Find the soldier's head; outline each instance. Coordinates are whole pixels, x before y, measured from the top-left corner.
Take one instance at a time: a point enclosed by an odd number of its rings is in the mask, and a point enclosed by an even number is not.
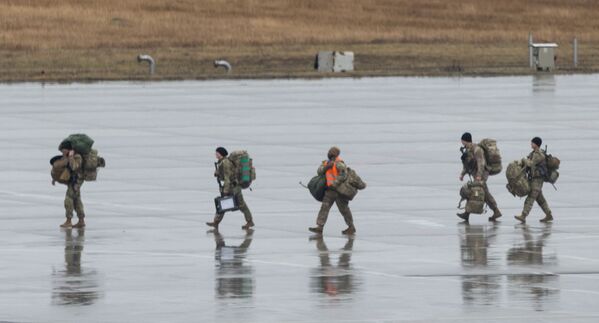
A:
[[[67,156],[72,149],[72,146],[70,141],[65,140],[61,142],[58,149],[62,152],[63,156]]]
[[[462,135],[461,140],[463,146],[467,146],[472,143],[472,135],[468,132],[466,132]]]
[[[215,155],[218,160],[220,160],[224,158],[228,155],[228,151],[223,147],[218,147],[216,150]]]
[[[534,137],[531,141],[531,148],[536,150],[540,148],[542,144],[542,139],[539,137]]]
[[[340,153],[340,149],[337,147],[334,146],[330,148],[327,154],[328,159],[330,159],[331,160],[336,158],[339,157]]]

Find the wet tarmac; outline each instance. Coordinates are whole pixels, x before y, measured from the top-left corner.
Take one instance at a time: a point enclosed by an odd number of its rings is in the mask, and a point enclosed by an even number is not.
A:
[[[275,81],[244,81],[86,84],[60,85],[18,84],[0,86],[0,322],[389,322],[393,321],[578,322],[599,321],[599,177],[595,169],[599,159],[599,75],[578,76],[438,79],[394,78]],[[467,129],[475,138],[496,137],[505,163],[528,154],[530,138],[538,134],[562,161],[558,192],[548,185],[543,189],[556,218],[554,224],[540,224],[541,210],[535,205],[526,225],[518,225],[512,216],[520,211],[524,200],[508,194],[503,173],[488,182],[505,216],[496,225],[485,221],[488,215],[474,216],[467,226],[455,216],[460,184],[459,137]],[[48,161],[62,138],[73,132],[89,133],[107,162],[97,181],[82,186],[88,225],[85,230],[62,230],[64,186],[51,187]],[[332,144],[340,145],[344,159],[369,185],[350,203],[358,231],[353,238],[342,237],[343,220],[334,206],[322,239],[308,234],[320,205],[298,183],[308,181]],[[258,177],[251,190],[244,193],[258,226],[248,233],[240,229],[244,218],[239,212],[227,214],[219,233],[209,232],[203,223],[212,219],[217,186],[213,176],[214,148],[220,146],[251,151]]]

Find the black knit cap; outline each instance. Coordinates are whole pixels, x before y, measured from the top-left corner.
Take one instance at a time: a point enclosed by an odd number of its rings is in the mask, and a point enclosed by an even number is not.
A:
[[[472,135],[468,132],[466,132],[462,135],[461,140],[471,143],[472,141]]]
[[[228,155],[228,151],[223,147],[219,147],[216,149],[216,153],[217,151],[221,156],[226,157]]]
[[[536,146],[541,147],[542,143],[542,139],[539,137],[535,137],[530,141],[536,145]]]

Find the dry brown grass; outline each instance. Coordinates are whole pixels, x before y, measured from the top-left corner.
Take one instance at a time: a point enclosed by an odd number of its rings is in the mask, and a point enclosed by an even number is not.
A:
[[[538,41],[555,41],[561,43],[560,58],[569,55],[568,44],[574,35],[580,39],[582,59],[590,70],[599,67],[591,58],[599,49],[599,1],[587,0],[290,0],[0,0],[0,70],[3,80],[41,78],[140,78],[144,71],[130,62],[142,49],[158,57],[158,70],[165,78],[198,78],[218,75],[209,66],[209,61],[223,55],[242,67],[234,69],[238,75],[297,75],[309,70],[312,56],[316,50],[325,48],[357,51],[357,68],[365,74],[400,74],[412,68],[412,74],[429,74],[433,71],[446,71],[456,64],[472,70],[500,65],[510,71],[527,65],[526,39],[530,30]],[[199,69],[198,64],[207,65]]]

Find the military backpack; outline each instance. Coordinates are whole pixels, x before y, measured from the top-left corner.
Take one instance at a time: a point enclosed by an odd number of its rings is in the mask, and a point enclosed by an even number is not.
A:
[[[547,169],[546,176],[545,174],[544,181],[546,182],[550,182],[548,183],[555,184],[559,178],[559,174],[558,170],[561,163],[560,159],[545,152],[545,161]]]
[[[366,184],[358,175],[354,170],[348,167],[346,171],[346,176],[347,176],[345,180],[335,187],[335,190],[343,197],[349,199],[347,200],[352,200],[357,194],[358,190],[362,190],[366,188]]]
[[[247,151],[243,150],[241,151],[235,151],[229,154],[228,158],[234,166],[234,171],[238,184],[244,189],[249,188],[254,180],[256,179],[256,174],[255,169],[253,166],[253,161],[250,157]]]
[[[479,142],[478,146],[483,149],[486,163],[486,169],[491,176],[499,174],[502,170],[502,164],[501,155],[499,150],[497,146],[496,140],[487,138]]]
[[[527,177],[526,171],[526,167],[519,161],[512,161],[508,166],[506,170],[506,176],[508,183],[506,186],[507,190],[514,196],[522,197],[527,195],[531,192],[530,184]]]
[[[469,182],[464,184],[460,190],[461,199],[458,205],[458,208],[461,208],[461,203],[466,200],[465,212],[475,214],[481,214],[484,212],[485,198],[485,194],[483,184],[479,182]]]

